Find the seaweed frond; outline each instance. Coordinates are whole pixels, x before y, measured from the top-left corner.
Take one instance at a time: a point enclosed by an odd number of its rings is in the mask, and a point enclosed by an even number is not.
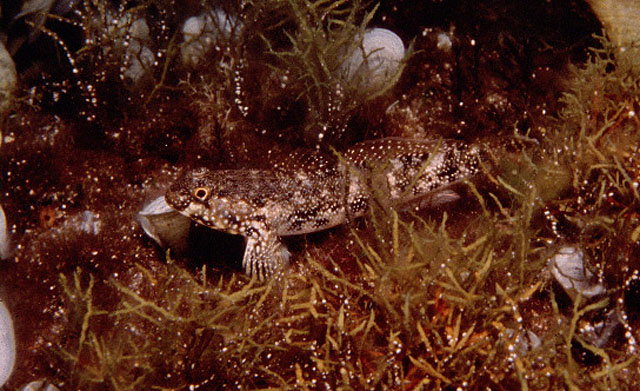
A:
[[[303,102],[308,111],[304,123],[303,136],[312,144],[334,143],[340,139],[346,130],[348,120],[360,105],[387,92],[399,78],[404,66],[404,60],[396,72],[385,85],[371,89],[364,88],[363,79],[366,75],[350,77],[344,69],[345,63],[354,52],[361,50],[364,34],[378,7],[359,0],[354,2],[340,1],[335,2],[300,0],[288,0],[286,4],[285,17],[282,23],[287,44],[281,45],[273,38],[262,35],[268,52],[275,60],[270,66],[274,71],[289,80],[287,89],[289,94]]]

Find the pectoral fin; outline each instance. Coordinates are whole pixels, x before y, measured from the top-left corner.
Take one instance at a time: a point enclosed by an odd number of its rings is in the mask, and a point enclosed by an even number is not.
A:
[[[259,280],[263,280],[270,276],[279,268],[288,263],[290,256],[289,252],[279,239],[275,233],[267,233],[253,237],[248,237],[247,244],[242,263],[246,273],[250,276],[256,275]]]

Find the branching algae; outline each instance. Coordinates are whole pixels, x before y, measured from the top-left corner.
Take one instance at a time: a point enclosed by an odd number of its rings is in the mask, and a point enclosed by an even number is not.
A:
[[[384,43],[379,43],[373,52],[367,53],[363,46],[363,37],[377,9],[359,1],[352,2],[342,1],[335,2],[290,0],[278,7],[285,16],[282,21],[287,44],[278,43],[283,37],[262,35],[264,42],[274,61],[269,66],[282,79],[282,83],[287,85],[287,94],[294,96],[296,101],[302,104],[307,113],[304,118],[303,137],[310,145],[341,142],[347,129],[348,121],[357,109],[363,104],[387,93],[399,79],[406,60],[411,54],[411,50],[406,54],[393,74],[385,78],[384,83],[368,86],[367,81],[374,76],[365,72],[357,72],[348,66],[354,55],[363,52],[364,61],[371,61],[376,54],[385,50]]]

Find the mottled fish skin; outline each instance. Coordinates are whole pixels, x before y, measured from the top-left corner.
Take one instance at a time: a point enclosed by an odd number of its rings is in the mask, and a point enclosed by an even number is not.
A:
[[[247,247],[243,259],[243,266],[248,274],[263,279],[288,262],[289,253],[280,241],[279,236],[303,234],[323,230],[346,222],[349,218],[363,215],[368,208],[371,186],[382,186],[395,205],[409,205],[428,197],[452,184],[479,172],[479,149],[454,140],[427,141],[393,138],[361,142],[335,156],[319,152],[294,152],[285,160],[275,164],[272,170],[239,169],[235,170],[214,170],[199,168],[188,172],[170,188],[165,197],[168,204],[184,215],[207,227],[233,234],[238,234],[247,238]]]

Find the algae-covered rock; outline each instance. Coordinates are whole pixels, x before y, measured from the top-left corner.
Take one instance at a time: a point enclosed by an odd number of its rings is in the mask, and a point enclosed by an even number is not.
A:
[[[598,17],[609,35],[611,40],[619,47],[627,47],[634,42],[637,44],[640,43],[640,3],[636,0],[587,0],[594,12]]]

